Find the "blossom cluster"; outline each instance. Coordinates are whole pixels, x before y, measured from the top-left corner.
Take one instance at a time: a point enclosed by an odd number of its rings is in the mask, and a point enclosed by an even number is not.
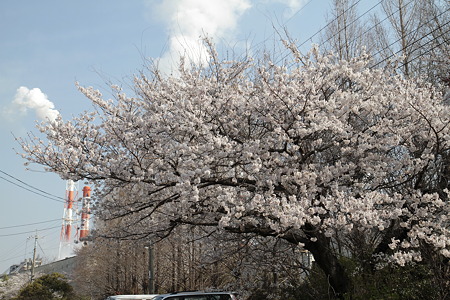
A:
[[[331,56],[321,56],[314,48],[308,57],[304,57],[293,67],[244,61],[220,61],[213,52],[208,68],[186,68],[182,63],[178,77],[163,77],[156,71],[150,75],[142,74],[134,78],[134,96],[128,96],[119,86],[112,86],[115,98],[105,100],[100,92],[92,88],[79,86],[80,91],[91,100],[97,110],[84,113],[70,121],[61,120],[40,126],[40,130],[47,134],[47,140],[26,140],[22,142],[25,157],[31,162],[44,165],[64,178],[87,179],[99,183],[106,197],[98,203],[98,216],[130,216],[128,231],[143,235],[158,227],[170,227],[173,222],[213,226],[235,231],[250,228],[263,228],[280,235],[296,231],[306,239],[317,241],[316,232],[331,238],[338,232],[342,235],[356,230],[381,233],[392,229],[395,224],[407,233],[402,239],[395,239],[389,244],[394,260],[401,264],[420,259],[420,243],[427,243],[445,256],[450,257],[450,239],[448,230],[450,206],[446,189],[450,143],[450,108],[442,103],[443,97],[426,84],[414,82],[380,69],[369,68],[371,58],[364,56],[348,61],[337,61]]]

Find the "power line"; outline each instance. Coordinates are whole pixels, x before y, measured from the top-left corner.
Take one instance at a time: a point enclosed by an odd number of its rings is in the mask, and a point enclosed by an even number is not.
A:
[[[283,23],[283,26],[287,24],[291,20],[301,11],[309,4],[313,1],[311,0],[310,0],[301,7],[290,17]]]
[[[37,191],[32,190],[22,186],[7,179],[1,176],[0,177],[0,178],[6,181],[23,189],[31,192],[48,199],[51,200],[59,202],[66,202],[61,200],[57,199],[54,199],[49,197],[36,192]]]
[[[11,254],[13,253],[11,252],[17,253],[19,248],[22,248],[24,245],[25,247],[25,252],[24,254],[0,260],[0,263],[3,262],[18,258],[25,258],[29,253],[29,251],[27,251],[27,246],[29,238],[28,239],[27,237],[26,242],[22,242],[11,249],[1,256],[5,257]],[[44,250],[54,250],[60,248],[58,247],[47,247],[43,249],[40,244],[41,251],[45,254]],[[50,234],[45,234],[47,235],[43,235],[44,238],[48,236]],[[59,230],[60,226],[58,226],[53,228],[58,228]],[[35,231],[32,232],[35,233]]]
[[[313,36],[314,37],[321,32],[344,14],[361,2],[361,0],[359,0],[355,2],[355,3],[345,10],[339,15],[335,18],[329,22],[324,26],[318,30],[318,31],[308,38],[303,42],[299,45],[298,46],[299,48],[304,45],[307,41],[312,40]]]
[[[46,256],[46,254],[44,250],[42,248],[39,242],[37,242],[38,245],[44,257]]]
[[[58,247],[47,247],[43,249],[41,250],[55,250],[60,248]]]
[[[295,45],[299,48],[301,47],[305,44],[310,40],[311,40],[317,35],[337,20],[343,15],[353,8],[361,2],[361,0],[358,0],[349,7],[341,12],[339,15],[334,18],[312,35],[306,39],[301,43],[299,45]],[[362,18],[361,17],[366,14],[380,4],[384,0],[380,0],[377,4],[368,10],[366,11],[360,16],[356,19]],[[289,56],[289,53],[285,55],[274,64],[279,64],[282,60],[287,59],[285,58]]]
[[[446,42],[442,42],[437,44],[436,45],[424,52],[409,60],[405,62],[399,66],[397,67],[400,68],[406,65],[430,52],[440,46],[444,44]],[[441,36],[445,34],[450,32],[450,29],[440,35]],[[425,45],[436,39],[434,39],[429,41],[423,45]]]
[[[374,56],[378,55],[379,54],[401,40],[404,37],[399,37],[398,39],[394,41],[390,44],[373,55]],[[422,39],[428,35],[438,29],[439,28],[436,28],[429,33],[429,34],[425,35],[406,46],[407,47]],[[417,28],[416,28],[415,32],[416,31],[424,26],[428,24],[432,21],[432,19],[425,23],[424,23]],[[394,53],[390,56],[386,59],[388,59],[402,51],[402,49],[400,49],[400,50]],[[447,10],[439,14],[437,17],[439,17],[444,13],[448,11],[448,8]],[[411,34],[413,33],[411,31],[410,33],[406,35],[406,37]],[[447,21],[447,23],[442,26],[444,26],[449,23]]]
[[[411,0],[411,1],[402,6],[401,6],[395,11],[394,11],[388,15],[383,19],[380,21],[379,21],[371,27],[358,36],[358,38],[364,35],[373,29],[377,26],[384,22],[391,17],[396,13],[400,11],[402,8],[406,8],[406,6],[407,6],[415,0]],[[352,41],[353,42],[355,39],[352,40]]]
[[[42,231],[58,228],[60,228],[60,226],[55,226],[57,227],[52,227],[40,229],[31,231],[15,233],[13,234],[6,234],[0,235],[0,237],[14,236],[24,234],[35,233],[37,231]]]
[[[282,27],[286,26],[287,22],[288,23],[297,15],[309,5],[312,1],[313,0],[310,0],[301,7],[291,16],[280,25],[278,26]],[[275,34],[273,31],[269,36],[262,41],[257,43],[256,44],[251,46],[248,50],[252,50],[255,48],[265,44],[269,39],[270,38],[272,38]]]
[[[296,47],[302,47],[308,40],[312,40],[312,38],[318,34],[360,2],[359,0],[345,10],[335,18],[329,22],[315,33],[300,44]],[[373,26],[364,32],[364,34],[374,28],[378,25],[382,23],[401,9],[407,6],[415,0],[412,0],[400,7],[395,11],[390,14]],[[340,30],[337,34],[341,33],[344,30],[349,26],[358,20],[376,7],[381,4],[383,0],[380,0],[379,2],[370,8],[350,23]],[[427,34],[417,39],[411,43],[406,47],[408,47],[423,39],[439,29],[435,28]],[[440,43],[440,44],[408,61],[403,64],[404,65],[420,57],[434,49],[444,43]],[[394,56],[403,50],[399,50],[388,57],[377,63],[370,68],[372,68],[378,65]],[[386,47],[378,51],[374,56],[378,55],[378,54],[387,49],[399,41],[401,39],[398,39]],[[416,27],[416,31],[421,28],[430,23],[433,20],[429,20],[428,22],[424,23],[417,28]],[[439,14],[437,17],[439,17],[450,10],[448,9]],[[277,62],[279,62],[284,59],[290,54],[283,56],[283,58]],[[414,50],[414,52],[424,47],[424,45]],[[447,31],[438,36],[442,36],[449,31]],[[324,42],[328,42],[332,37],[330,37]],[[441,26],[446,26],[449,22],[448,22]],[[429,40],[425,45],[429,43]],[[356,38],[352,40],[353,42]],[[436,39],[435,37],[432,41]]]
[[[17,244],[10,249],[1,254],[3,255],[1,256],[6,256],[12,254],[10,253],[14,253],[14,254],[18,252],[18,249],[22,249],[24,246],[25,250],[25,254],[26,252],[26,251],[28,239],[27,238],[24,242],[23,240],[18,244]]]
[[[434,32],[440,28],[435,28],[426,34],[421,36],[421,37],[408,44],[406,47],[401,49],[382,60],[371,66],[370,68],[373,68],[386,61],[403,51],[407,48],[411,46],[430,35]],[[375,54],[375,56],[388,48],[399,41],[400,41],[401,37],[386,47],[382,49]],[[432,41],[436,40],[438,38],[434,38],[423,45],[414,50],[415,51],[416,51],[422,48],[427,44]],[[415,30],[417,30],[421,28],[431,22],[432,20],[427,21],[429,22],[424,23]],[[437,16],[438,17],[445,13],[449,11],[450,9],[447,9]],[[450,31],[448,30],[445,32],[440,34],[438,37],[442,36],[448,32]],[[447,21],[446,23],[441,26],[445,26],[450,23],[450,21]],[[407,61],[404,65],[408,63]],[[436,48],[435,46],[433,49]]]
[[[37,190],[47,195],[57,198],[62,199],[64,200],[65,199],[60,197],[47,192],[39,189],[19,179],[1,170],[0,171],[0,172],[14,179],[27,186]]]
[[[0,173],[2,173],[25,185],[23,186],[6,178],[2,176],[0,176],[0,178],[8,182],[21,188],[51,200],[65,203],[65,199],[61,197],[51,194],[35,187],[11,175],[1,170],[0,169]],[[35,189],[33,190],[32,190],[26,187],[25,186],[29,187]],[[40,193],[36,192],[39,191]]]
[[[56,221],[60,221],[62,219],[53,219],[55,220],[51,220],[39,222],[26,224],[16,225],[4,227],[0,227],[0,230],[5,229],[7,229],[14,228],[27,226],[39,224],[52,222]]]
[[[383,19],[375,24],[353,39],[348,43],[350,44],[370,31],[387,20],[402,9],[407,7],[410,4],[416,0],[411,0],[398,8],[398,9],[392,12]],[[359,17],[350,24],[345,26],[344,28],[340,30],[337,34],[344,30],[354,22],[358,20],[358,19],[366,14],[384,1],[385,0],[380,0],[378,3],[365,12]],[[375,56],[383,51],[389,47],[394,44],[392,44],[387,47],[381,50],[374,55]],[[328,38],[324,43],[328,42],[332,37]]]
[[[0,179],[2,179],[6,181],[23,189],[31,192],[48,199],[51,200],[60,202],[64,202],[64,201],[56,199],[53,199],[49,197],[36,192],[32,190],[22,186],[7,179],[1,176],[0,175]]]
[[[19,256],[12,257],[2,260],[0,260],[0,264],[2,262],[4,262],[14,259],[19,258],[23,258],[23,255],[19,255]]]
[[[333,35],[337,35],[339,34],[343,31],[345,30],[354,23],[356,22],[365,15],[382,3],[385,0],[380,0],[379,2],[370,8],[362,14],[353,20],[350,24],[346,24],[343,28]],[[326,43],[334,37],[332,36],[323,42],[324,44]],[[357,39],[356,38],[352,40],[351,39],[350,43]],[[360,37],[364,34],[362,34],[358,36]],[[367,31],[363,33],[365,34]],[[335,20],[337,20],[336,18]]]

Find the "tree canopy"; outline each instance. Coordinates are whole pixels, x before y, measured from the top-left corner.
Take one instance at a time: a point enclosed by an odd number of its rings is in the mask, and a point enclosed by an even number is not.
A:
[[[423,260],[422,247],[427,247],[448,260],[450,243],[448,228],[449,203],[448,199],[450,107],[443,104],[443,95],[430,85],[393,74],[387,69],[370,68],[372,59],[367,55],[347,60],[340,60],[331,55],[320,55],[316,47],[305,57],[292,45],[293,60],[283,65],[261,60],[224,61],[219,57],[210,43],[211,53],[210,64],[200,67],[180,65],[178,76],[164,76],[154,69],[135,76],[132,96],[127,95],[119,86],[113,85],[114,99],[105,99],[99,90],[79,86],[80,91],[93,102],[95,109],[68,121],[60,120],[38,126],[47,139],[21,139],[25,159],[43,165],[63,178],[76,180],[85,179],[97,183],[97,217],[105,219],[119,218],[114,234],[123,238],[163,237],[180,224],[212,227],[229,232],[272,236],[302,246],[313,254],[317,264],[325,271],[338,298],[349,290],[348,275],[340,263],[334,246],[337,240],[359,232],[367,243],[371,264],[396,263],[402,265]]]
[[[71,300],[76,300],[81,299],[75,294],[72,286],[68,283],[66,278],[62,275],[57,273],[50,274],[44,275],[38,278],[34,281],[28,284],[20,290],[18,296],[12,299],[17,300],[50,300],[54,299]]]

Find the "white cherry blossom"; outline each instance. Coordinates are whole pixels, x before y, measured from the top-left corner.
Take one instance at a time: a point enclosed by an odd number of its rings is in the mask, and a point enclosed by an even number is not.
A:
[[[128,226],[122,227],[119,235],[147,236],[161,234],[180,223],[203,226],[213,226],[233,232],[251,232],[262,235],[279,237],[302,245],[313,253],[319,265],[329,272],[333,287],[339,289],[339,279],[322,255],[338,233],[344,236],[358,230],[379,237],[374,251],[382,251],[400,265],[421,260],[420,245],[425,243],[446,257],[450,257],[448,184],[450,137],[450,108],[443,104],[443,96],[428,85],[391,74],[389,70],[369,69],[370,58],[366,56],[351,60],[334,63],[330,56],[321,56],[315,48],[309,55],[300,59],[298,51],[293,51],[295,66],[258,63],[256,60],[221,62],[212,50],[210,65],[203,69],[188,69],[181,64],[179,77],[161,77],[157,71],[134,77],[135,95],[129,96],[116,86],[111,86],[116,98],[105,100],[101,92],[89,87],[79,86],[80,91],[92,101],[96,111],[84,113],[72,120],[40,125],[39,130],[47,134],[47,140],[21,140],[28,161],[44,165],[64,178],[86,179],[98,184],[97,216],[106,219],[120,216]]]

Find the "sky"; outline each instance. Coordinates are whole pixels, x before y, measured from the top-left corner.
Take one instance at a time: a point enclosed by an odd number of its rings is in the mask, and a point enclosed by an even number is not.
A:
[[[108,82],[119,84],[128,81],[150,61],[156,62],[166,73],[172,73],[174,64],[182,53],[190,56],[195,64],[205,60],[205,48],[198,43],[200,36],[207,34],[217,44],[219,51],[228,51],[240,54],[247,52],[251,54],[278,46],[280,38],[275,32],[286,28],[289,33],[306,51],[312,42],[319,43],[319,35],[315,35],[326,23],[326,14],[330,6],[331,0],[137,0],[130,1],[100,0],[58,1],[54,0],[2,0],[0,7],[0,191],[0,274],[27,258],[31,258],[35,242],[37,239],[37,254],[47,262],[59,259],[60,237],[67,183],[54,174],[45,172],[40,165],[24,165],[25,160],[18,154],[21,150],[16,138],[24,138],[30,133],[38,134],[35,126],[36,122],[52,120],[59,115],[66,120],[92,108],[90,102],[76,88],[76,82],[83,86],[92,86],[108,94]],[[77,182],[78,198],[82,195],[83,182]],[[374,3],[370,0],[363,0],[360,4],[369,6]]]

